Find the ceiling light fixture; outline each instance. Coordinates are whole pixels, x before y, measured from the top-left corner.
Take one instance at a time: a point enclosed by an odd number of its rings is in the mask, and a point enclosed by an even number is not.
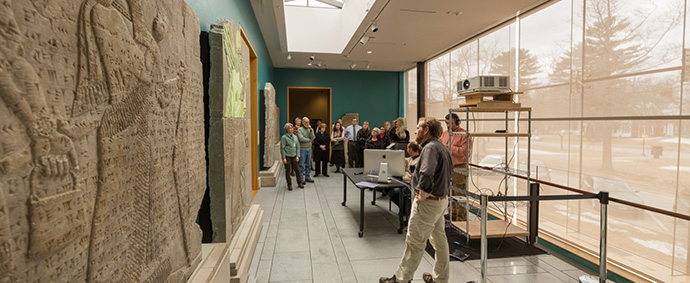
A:
[[[315,58],[315,57],[316,56],[312,55],[308,58],[313,61]]]
[[[319,67],[321,67],[322,64],[320,60],[319,60],[316,65]]]
[[[291,60],[291,58],[292,58],[290,54],[288,52],[287,59],[287,60]]]
[[[354,69],[356,67],[356,63],[352,63],[350,66],[351,69]]]
[[[372,32],[376,32],[380,29],[378,27],[373,24],[372,23],[371,30]]]
[[[367,62],[366,69],[370,69],[370,62]]]
[[[367,36],[363,36],[360,40],[359,42],[362,44],[366,44],[369,40],[369,37]]]
[[[369,54],[372,54],[374,52],[370,50],[365,53]]]
[[[310,62],[309,61],[307,65],[309,66],[312,66],[312,63]]]

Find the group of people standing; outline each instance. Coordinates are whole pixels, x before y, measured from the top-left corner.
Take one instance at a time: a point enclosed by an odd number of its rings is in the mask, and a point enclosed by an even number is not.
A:
[[[392,143],[399,143],[405,146],[409,141],[410,135],[407,129],[405,119],[400,117],[392,121],[392,125],[387,120],[383,126],[370,128],[368,121],[364,121],[360,127],[357,118],[352,119],[351,125],[346,128],[344,134],[344,139],[352,141],[348,143],[348,165],[351,167],[363,167],[363,155],[364,149],[386,149]],[[400,148],[406,148],[404,146]]]
[[[409,132],[404,118],[400,117],[394,120],[392,124],[386,121],[383,126],[371,128],[366,120],[361,127],[357,118],[352,119],[350,126],[344,129],[341,118],[332,126],[330,135],[326,129],[328,124],[318,122],[315,132],[308,117],[297,118],[292,123],[286,123],[284,127],[285,133],[281,138],[281,158],[285,165],[286,179],[288,190],[292,190],[292,184],[291,175],[296,176],[298,187],[303,189],[305,182],[315,182],[311,179],[312,163],[312,155],[315,164],[313,168],[315,172],[314,177],[323,176],[328,177],[328,166],[336,166],[335,172],[339,173],[346,163],[345,150],[347,145],[348,156],[347,161],[349,167],[363,167],[363,155],[364,149],[385,149],[392,143],[400,143],[405,146],[409,141]]]
[[[394,275],[390,277],[380,277],[379,283],[407,282],[411,280],[421,260],[428,239],[435,250],[435,262],[432,274],[425,272],[422,279],[426,283],[445,283],[449,281],[449,249],[445,232],[445,221],[444,216],[449,204],[447,197],[452,193],[451,185],[465,189],[464,177],[453,169],[465,167],[472,145],[472,139],[462,135],[451,137],[452,133],[461,133],[466,131],[460,127],[460,119],[456,114],[445,116],[447,130],[443,130],[441,122],[433,118],[421,118],[416,128],[416,143],[409,143],[409,135],[403,118],[396,119],[393,124],[371,129],[366,121],[360,127],[356,118],[352,120],[352,124],[344,129],[340,120],[333,125],[330,136],[326,133],[326,124],[319,124],[315,134],[307,117],[295,120],[295,124],[287,123],[284,128],[287,133],[281,137],[281,154],[285,165],[288,190],[292,190],[290,174],[294,172],[300,188],[304,188],[304,182],[314,182],[310,179],[312,146],[314,149],[314,159],[316,163],[316,176],[322,174],[327,177],[327,163],[331,144],[330,164],[337,166],[337,173],[345,164],[344,148],[348,146],[349,167],[363,167],[363,149],[385,149],[390,143],[403,142],[410,156],[406,161],[407,173],[403,179],[411,184],[409,194],[413,196],[408,223],[404,254]],[[405,193],[400,189],[392,192],[391,199],[397,200],[397,194]],[[456,220],[467,216],[452,214],[449,218]],[[465,211],[454,207],[453,211]]]

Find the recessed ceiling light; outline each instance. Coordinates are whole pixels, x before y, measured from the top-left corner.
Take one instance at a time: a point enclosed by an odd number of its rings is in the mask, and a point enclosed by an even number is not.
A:
[[[370,50],[365,53],[369,54],[372,54],[374,52]]]
[[[312,63],[310,62],[306,65],[311,66],[312,66]]]

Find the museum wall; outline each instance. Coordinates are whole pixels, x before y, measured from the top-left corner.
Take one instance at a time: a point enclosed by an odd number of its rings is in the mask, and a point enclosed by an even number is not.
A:
[[[400,81],[402,77],[399,72],[367,71],[323,70],[275,68],[275,79],[274,84],[276,92],[276,102],[280,111],[280,123],[281,127],[288,121],[287,112],[287,87],[332,87],[332,103],[331,120],[335,121],[346,113],[359,113],[360,121],[368,121],[373,125],[382,126],[385,121],[389,121],[405,114],[401,110],[400,104],[404,102],[403,90]],[[290,116],[290,120],[295,118]]]

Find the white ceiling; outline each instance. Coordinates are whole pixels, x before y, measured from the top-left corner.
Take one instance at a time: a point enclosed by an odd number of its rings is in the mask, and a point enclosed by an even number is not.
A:
[[[287,59],[288,55],[284,8],[283,0],[250,0],[251,4],[261,30],[274,67],[281,68],[350,69],[352,64],[356,64],[355,70],[368,70],[391,71],[403,71],[413,66],[418,62],[427,60],[445,50],[515,16],[549,0],[372,0],[366,6],[371,5],[368,12],[341,54],[328,54],[312,52],[289,52],[291,60]],[[366,44],[358,43],[363,36],[371,37]],[[380,29],[373,33],[370,28],[373,23]],[[318,36],[306,40],[314,40],[314,46],[318,46]],[[329,9],[327,8],[316,8],[300,7],[304,9]],[[313,54],[315,61],[308,59]],[[319,61],[322,66],[316,66]],[[311,60],[312,66],[307,65]]]

